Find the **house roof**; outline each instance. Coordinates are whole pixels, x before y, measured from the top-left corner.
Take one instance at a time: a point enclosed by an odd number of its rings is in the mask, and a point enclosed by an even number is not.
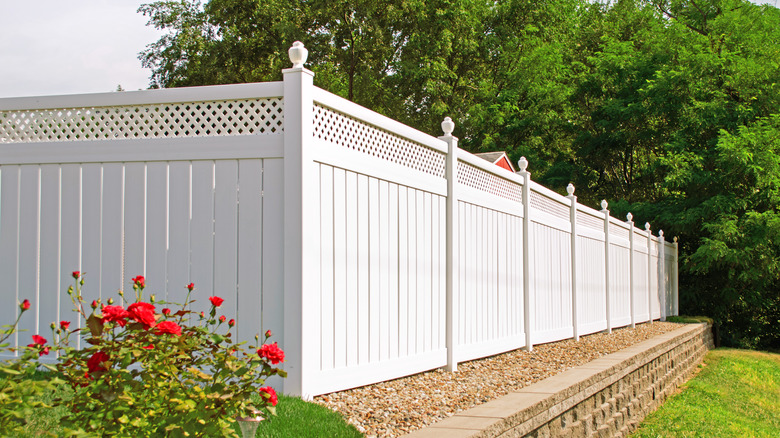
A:
[[[496,165],[505,169],[509,170],[514,173],[515,171],[514,167],[505,152],[501,151],[499,152],[489,152],[479,153],[475,154],[476,156],[492,163]]]

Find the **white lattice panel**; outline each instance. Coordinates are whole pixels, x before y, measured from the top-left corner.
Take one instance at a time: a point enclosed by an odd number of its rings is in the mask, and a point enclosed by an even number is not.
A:
[[[439,152],[362,122],[353,118],[319,105],[315,105],[314,112],[314,137],[345,147],[417,170],[443,179],[445,175],[445,155]]]
[[[281,98],[264,98],[223,101],[103,107],[0,111],[0,143],[101,140],[144,138],[160,138],[270,134],[281,132],[283,128],[283,102]]]
[[[610,235],[616,236],[627,240],[629,239],[629,234],[628,229],[622,227],[616,224],[610,222],[609,227],[609,231]]]
[[[568,221],[570,220],[570,208],[535,191],[531,191],[530,203],[533,208],[547,213]]]
[[[507,199],[517,202],[522,202],[522,190],[521,186],[513,183],[465,162],[459,161],[457,165],[457,182],[464,185]]]
[[[577,217],[577,223],[596,230],[603,231],[604,227],[604,220],[593,216],[589,214],[580,212]]]

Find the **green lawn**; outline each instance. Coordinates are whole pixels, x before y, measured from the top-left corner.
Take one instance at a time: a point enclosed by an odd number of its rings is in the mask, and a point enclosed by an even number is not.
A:
[[[279,402],[277,406],[277,416],[261,421],[256,437],[292,438],[321,437],[357,438],[363,436],[355,427],[346,423],[341,415],[317,404],[306,402],[299,398],[285,396],[279,393]],[[30,420],[27,429],[28,433],[18,438],[29,438],[41,436],[43,431],[48,431],[57,436],[59,418],[67,413],[63,407],[51,409],[41,409],[37,415]],[[44,399],[48,402],[65,394],[49,394]],[[46,373],[40,373],[38,378],[47,378]],[[240,435],[240,431],[236,425],[236,432]]]
[[[680,392],[669,398],[657,411],[650,414],[634,434],[632,438],[667,437],[774,437],[780,437],[780,354],[728,349],[718,349],[707,353],[699,373],[682,387]]]

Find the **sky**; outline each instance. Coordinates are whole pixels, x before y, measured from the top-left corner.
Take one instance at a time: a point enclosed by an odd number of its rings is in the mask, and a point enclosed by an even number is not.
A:
[[[0,0],[0,93],[0,98],[12,97],[107,92],[114,91],[120,84],[124,90],[147,89],[150,71],[141,67],[138,55],[145,47],[158,39],[162,33],[146,25],[147,18],[135,11],[145,1],[133,0]],[[754,2],[778,5],[778,0],[755,0]]]
[[[115,91],[119,84],[127,91],[148,88],[150,70],[142,68],[137,54],[158,39],[161,33],[152,27],[146,26],[147,18],[136,12],[140,5],[152,1],[124,0],[0,0],[0,98],[5,97],[87,93]]]

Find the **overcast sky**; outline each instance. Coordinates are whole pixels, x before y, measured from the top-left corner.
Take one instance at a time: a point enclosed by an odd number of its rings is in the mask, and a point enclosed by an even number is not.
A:
[[[135,12],[144,1],[132,0],[0,0],[0,93],[0,98],[6,97],[103,92],[114,91],[119,84],[127,91],[147,88],[150,71],[142,68],[137,56],[146,46],[159,38],[160,33],[146,24],[147,18]],[[756,3],[778,4],[778,0],[755,0]]]
[[[135,0],[0,0],[0,93],[0,97],[85,93],[114,91],[120,84],[125,90],[147,89],[150,71],[142,68],[137,56],[146,46],[159,38],[160,33],[151,27],[146,27],[147,18],[135,11],[145,1]]]

